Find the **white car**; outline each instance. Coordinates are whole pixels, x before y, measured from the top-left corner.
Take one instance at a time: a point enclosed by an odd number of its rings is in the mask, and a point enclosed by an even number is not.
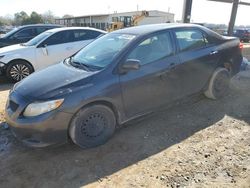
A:
[[[92,28],[84,27],[66,27],[64,28],[58,28],[49,30],[42,33],[26,43],[14,45],[2,48],[0,48],[0,73],[4,74],[11,80],[16,82],[21,80],[29,75],[33,72],[47,67],[50,65],[57,63],[71,56],[99,36],[107,32],[100,30]]]

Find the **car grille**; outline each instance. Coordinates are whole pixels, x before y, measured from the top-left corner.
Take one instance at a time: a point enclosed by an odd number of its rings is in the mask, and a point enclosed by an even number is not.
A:
[[[14,102],[11,100],[9,102],[9,106],[12,111],[15,112],[19,106],[19,105]]]

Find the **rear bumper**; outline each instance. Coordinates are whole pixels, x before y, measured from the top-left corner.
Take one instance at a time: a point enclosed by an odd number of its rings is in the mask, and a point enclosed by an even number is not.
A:
[[[25,143],[26,145],[34,147],[43,147],[51,145],[63,144],[63,143],[67,142],[68,138],[68,127],[72,117],[72,114],[67,113],[55,110],[35,117],[26,117],[22,116],[22,112],[25,107],[23,109],[23,103],[20,101],[22,97],[16,96],[10,96],[11,98],[10,100],[16,99],[20,102],[15,101],[19,106],[16,111],[11,110],[11,105],[7,102],[5,113],[6,121],[9,125],[13,133],[16,137],[18,139]]]

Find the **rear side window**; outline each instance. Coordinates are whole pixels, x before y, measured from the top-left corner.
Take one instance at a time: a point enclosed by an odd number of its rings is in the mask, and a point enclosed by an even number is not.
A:
[[[140,60],[141,64],[142,65],[146,64],[159,60],[172,54],[173,54],[173,49],[171,41],[170,35],[167,31],[166,33],[156,35],[147,39],[143,41],[132,51],[128,57],[128,59],[135,59]]]
[[[36,29],[36,33],[37,35],[49,29],[50,28],[43,27],[39,27],[37,28]]]
[[[178,44],[181,51],[185,51],[190,50],[202,48],[206,46],[209,42],[207,38],[205,38],[202,32],[198,30],[184,30],[182,31],[176,31],[175,33],[177,41]]]
[[[101,33],[97,31],[85,30],[75,30],[74,33],[74,41],[88,40],[97,38]]]

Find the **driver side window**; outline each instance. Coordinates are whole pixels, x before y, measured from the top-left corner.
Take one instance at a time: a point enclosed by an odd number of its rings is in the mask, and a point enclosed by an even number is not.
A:
[[[19,32],[17,32],[14,36],[15,38],[20,39],[29,37],[33,37],[34,35],[34,30],[31,28],[27,29],[24,29]]]
[[[71,42],[74,40],[70,40],[70,36],[71,32],[69,31],[62,31],[58,32],[54,34],[45,40],[42,44],[42,46],[46,45],[48,46],[61,44],[69,42]]]
[[[169,32],[164,32],[166,33],[159,34],[151,37],[141,42],[130,54],[127,59],[135,59],[140,61],[142,66],[143,65],[162,59],[172,54],[173,54],[173,49]]]

